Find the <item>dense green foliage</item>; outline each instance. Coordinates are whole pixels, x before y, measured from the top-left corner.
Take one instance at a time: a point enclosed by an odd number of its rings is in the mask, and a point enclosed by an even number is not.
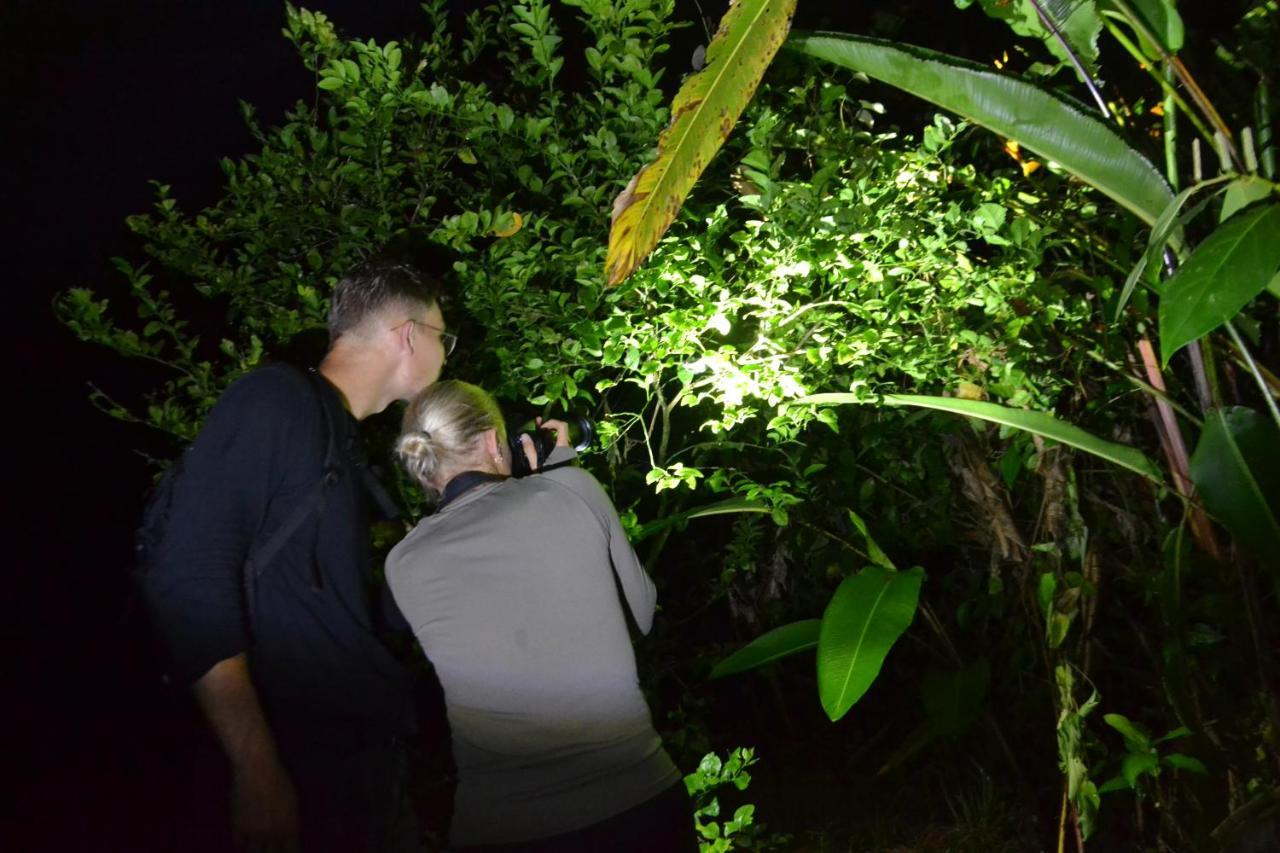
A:
[[[1045,440],[1054,433],[992,426],[905,406],[880,406],[886,395],[933,395],[1026,409],[1029,423],[1049,412],[1098,436],[1160,455],[1139,383],[1130,377],[1133,339],[1154,327],[1152,299],[1140,286],[1120,313],[1126,275],[1143,250],[1133,219],[1104,195],[1052,168],[1022,170],[987,132],[943,115],[908,133],[893,128],[873,86],[842,70],[789,57],[777,63],[651,258],[616,289],[603,281],[610,203],[646,160],[669,118],[664,91],[672,0],[573,0],[583,79],[566,81],[561,26],[571,13],[533,0],[471,15],[466,33],[448,34],[443,2],[428,3],[421,38],[386,45],[340,37],[325,16],[289,8],[285,33],[316,77],[315,99],[298,103],[279,128],[262,128],[245,107],[259,150],[223,164],[227,191],[210,209],[187,214],[162,184],[152,213],[129,219],[148,261],[115,261],[128,289],[112,302],[88,289],[67,292],[58,309],[74,332],[165,371],[146,400],[97,399],[109,413],[189,439],[221,389],[292,338],[323,325],[328,288],[355,261],[410,236],[452,248],[456,297],[447,314],[464,339],[446,372],[490,387],[515,407],[586,411],[601,421],[602,449],[584,460],[608,485],[664,595],[656,635],[644,645],[646,679],[671,749],[688,768],[708,749],[756,743],[756,809],[698,816],[708,843],[734,836],[767,846],[759,821],[802,833],[859,834],[867,846],[913,840],[914,822],[880,835],[843,811],[806,819],[768,779],[785,764],[796,791],[859,791],[887,821],[908,805],[935,822],[970,823],[950,840],[956,850],[1047,845],[1068,794],[1080,826],[1134,845],[1190,844],[1277,781],[1274,720],[1251,660],[1231,652],[1266,640],[1239,607],[1240,585],[1251,585],[1246,607],[1275,606],[1275,580],[1244,558],[1232,570],[1189,548],[1179,502],[1152,482]],[[920,613],[897,648],[881,641],[862,704],[824,695],[834,727],[821,716],[814,667],[786,661],[767,671],[708,684],[710,670],[732,650],[769,630],[854,605],[837,591],[894,565],[923,567],[897,576],[919,593]],[[1208,421],[1222,453],[1265,445],[1269,422],[1238,415]],[[865,781],[879,768],[902,790],[958,789],[959,804],[904,803]],[[689,785],[733,782],[752,755],[704,763]],[[861,405],[824,408],[792,401],[833,392]],[[818,641],[813,620],[788,639],[806,650]],[[1243,509],[1266,519],[1265,495]],[[864,679],[847,654],[833,665]]]

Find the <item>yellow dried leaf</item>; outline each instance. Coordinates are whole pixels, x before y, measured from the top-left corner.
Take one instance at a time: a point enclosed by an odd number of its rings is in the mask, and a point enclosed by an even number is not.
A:
[[[500,238],[506,238],[511,236],[518,232],[523,226],[523,216],[518,212],[511,212],[511,223],[508,227],[502,228],[495,226],[493,230],[494,235]]]
[[[718,151],[757,88],[769,64],[786,37],[797,0],[733,0],[707,50],[705,67],[686,80],[672,101],[671,122],[658,139],[658,157],[641,169],[615,200],[604,274],[610,286],[626,279],[650,253],[670,225],[702,171]]]

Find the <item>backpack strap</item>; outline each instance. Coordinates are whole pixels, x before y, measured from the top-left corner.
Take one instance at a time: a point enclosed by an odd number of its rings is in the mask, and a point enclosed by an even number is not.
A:
[[[262,572],[312,514],[322,512],[333,486],[342,478],[342,458],[338,445],[338,431],[330,405],[326,401],[327,390],[318,383],[325,381],[313,368],[303,372],[315,393],[321,413],[321,421],[325,434],[326,451],[321,477],[306,499],[300,502],[282,524],[267,538],[258,540],[251,546],[244,565],[243,578],[250,628],[256,623],[256,585]],[[312,560],[312,586],[318,589],[324,586],[317,562]]]

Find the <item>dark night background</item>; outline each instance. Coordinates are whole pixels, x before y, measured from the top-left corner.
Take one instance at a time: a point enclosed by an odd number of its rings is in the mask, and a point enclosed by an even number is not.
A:
[[[167,817],[187,759],[183,746],[201,735],[186,701],[161,687],[148,663],[149,643],[129,593],[131,539],[150,477],[137,449],[151,440],[141,429],[106,418],[88,402],[89,381],[125,395],[140,382],[138,369],[102,349],[79,343],[51,314],[53,295],[72,286],[89,286],[121,299],[108,259],[117,254],[139,259],[140,248],[125,228],[124,217],[150,208],[150,178],[170,183],[185,209],[199,209],[215,200],[221,184],[218,157],[246,153],[253,143],[240,118],[238,98],[254,103],[270,125],[312,84],[281,32],[284,2],[249,0],[206,2],[150,0],[22,0],[5,4],[2,56],[6,94],[4,224],[8,257],[18,258],[9,275],[11,354],[8,445],[19,475],[8,491],[10,527],[18,551],[5,575],[3,631],[7,681],[3,849],[10,850],[169,850]],[[422,16],[417,2],[327,0],[307,5],[330,15],[344,31],[382,40],[411,34]]]
[[[5,753],[4,850],[166,850],[163,819],[183,770],[184,746],[198,731],[188,706],[158,684],[128,584],[133,532],[150,476],[138,452],[150,440],[140,429],[108,418],[89,405],[89,381],[126,396],[140,381],[137,368],[104,350],[80,343],[52,317],[51,301],[60,290],[88,285],[116,299],[127,298],[108,260],[114,255],[142,258],[123,221],[151,205],[150,178],[171,184],[182,207],[191,212],[213,202],[222,184],[217,159],[250,151],[251,142],[236,101],[251,101],[267,125],[277,121],[313,82],[282,35],[282,0],[9,0],[0,21],[0,62],[5,87],[4,237],[9,261],[7,333],[16,350],[11,355],[7,445],[18,475],[7,489],[12,541],[18,551],[4,575]],[[832,13],[846,5],[801,0],[798,26],[858,29],[876,14],[869,5],[912,16],[901,36],[980,60],[1013,37],[975,11],[958,13],[949,1],[858,5],[847,13]],[[301,4],[328,13],[341,31],[380,41],[412,34],[422,19],[417,1],[310,0]],[[700,27],[681,31],[691,46],[703,40]],[[696,5],[680,2],[681,18],[696,15]],[[723,3],[703,3],[707,15],[719,16]],[[964,44],[955,38],[957,20],[965,23]]]

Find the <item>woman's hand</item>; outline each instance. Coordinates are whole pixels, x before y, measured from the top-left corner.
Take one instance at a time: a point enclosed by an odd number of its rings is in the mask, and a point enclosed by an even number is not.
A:
[[[528,465],[528,470],[536,473],[540,468],[532,439],[527,433],[519,435],[520,445],[523,453]]]
[[[567,425],[564,421],[552,419],[544,420],[538,417],[535,421],[539,429],[551,430],[555,433],[556,439],[556,446],[567,448],[570,446],[569,441],[569,430]]]

